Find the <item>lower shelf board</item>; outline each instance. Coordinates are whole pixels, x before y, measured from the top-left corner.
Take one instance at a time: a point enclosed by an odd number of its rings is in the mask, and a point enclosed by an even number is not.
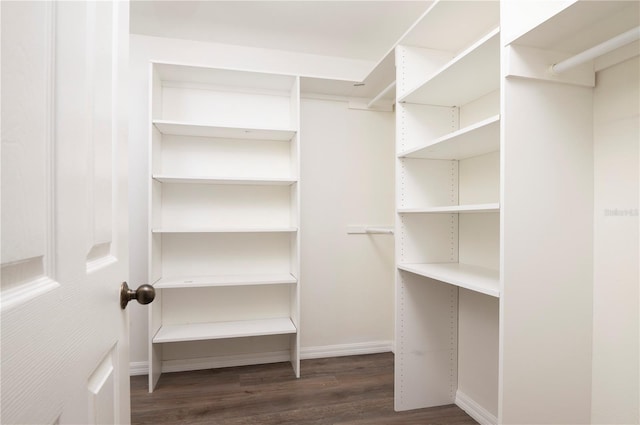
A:
[[[437,280],[463,288],[495,297],[500,297],[500,282],[499,271],[482,267],[458,263],[402,263],[397,265],[398,269]]]
[[[221,322],[171,325],[163,325],[153,338],[153,343],[164,343],[218,339],[273,335],[288,334],[293,334],[297,332],[296,328],[290,318],[278,318],[254,320]]]

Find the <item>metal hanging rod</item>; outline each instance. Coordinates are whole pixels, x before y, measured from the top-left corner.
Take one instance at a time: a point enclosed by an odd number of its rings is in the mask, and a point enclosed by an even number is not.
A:
[[[393,234],[394,232],[395,231],[391,228],[381,227],[366,227],[364,231],[368,234]]]
[[[589,61],[625,45],[640,39],[640,26],[638,26],[593,47],[555,64],[551,65],[551,72],[558,74],[564,72],[585,62]]]
[[[347,234],[387,234],[394,235],[394,230],[392,226],[368,226],[349,225],[347,228]]]

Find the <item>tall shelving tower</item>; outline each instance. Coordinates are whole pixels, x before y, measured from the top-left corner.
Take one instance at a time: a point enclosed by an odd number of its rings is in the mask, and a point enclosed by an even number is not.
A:
[[[300,255],[299,218],[299,77],[200,67],[180,64],[152,63],[151,68],[151,150],[149,255],[151,279],[158,295],[150,310],[149,387],[153,391],[162,371],[181,364],[182,344],[202,344],[196,348],[210,361],[197,360],[204,367],[210,367],[216,356],[233,357],[247,363],[291,360],[296,377],[300,372],[299,349],[299,259]]]

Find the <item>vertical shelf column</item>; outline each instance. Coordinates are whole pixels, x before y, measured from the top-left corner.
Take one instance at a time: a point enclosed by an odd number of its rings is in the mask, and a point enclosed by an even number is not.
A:
[[[500,142],[500,47],[499,6],[497,2],[455,2],[439,1],[434,4],[395,50],[398,88],[396,108],[397,182],[396,279],[396,411],[456,403],[482,424],[497,422],[500,273],[499,268],[501,159]]]
[[[399,269],[396,273],[396,331],[395,380],[395,410],[400,411],[454,403],[457,387],[458,287]],[[453,263],[458,262],[458,214],[398,214],[396,221],[396,264]],[[458,205],[458,162],[450,160],[396,157],[396,204],[398,210],[411,208],[417,205]],[[396,103],[396,152],[400,153],[418,145],[427,139],[434,139],[458,129],[458,110],[454,107],[405,103]],[[404,90],[415,72],[412,67],[416,57],[408,54],[404,46],[399,46],[396,51],[397,79],[400,93]]]
[[[298,130],[296,134],[291,141],[290,151],[291,173],[297,177],[297,182],[291,186],[290,209],[292,211],[291,218],[291,226],[299,228],[301,220],[300,215],[301,174],[300,169],[301,134],[300,129],[300,78],[296,77],[291,93],[291,120],[292,126]],[[300,252],[301,235],[299,231],[291,235],[290,261],[291,267],[290,273],[297,279],[297,284],[290,287],[290,316],[293,323],[297,330],[296,334],[290,336],[290,343],[291,361],[296,377],[300,377],[300,321],[301,276],[300,278],[301,267],[300,263],[301,259]]]

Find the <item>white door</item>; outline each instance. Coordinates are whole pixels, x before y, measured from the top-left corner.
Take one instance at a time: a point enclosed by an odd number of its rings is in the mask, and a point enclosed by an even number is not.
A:
[[[128,265],[126,165],[126,89],[123,79],[128,57],[128,4],[124,2],[11,2],[1,1],[2,111],[2,242],[1,325],[1,424],[130,423],[128,361],[128,314],[119,307],[119,286],[127,277]]]

